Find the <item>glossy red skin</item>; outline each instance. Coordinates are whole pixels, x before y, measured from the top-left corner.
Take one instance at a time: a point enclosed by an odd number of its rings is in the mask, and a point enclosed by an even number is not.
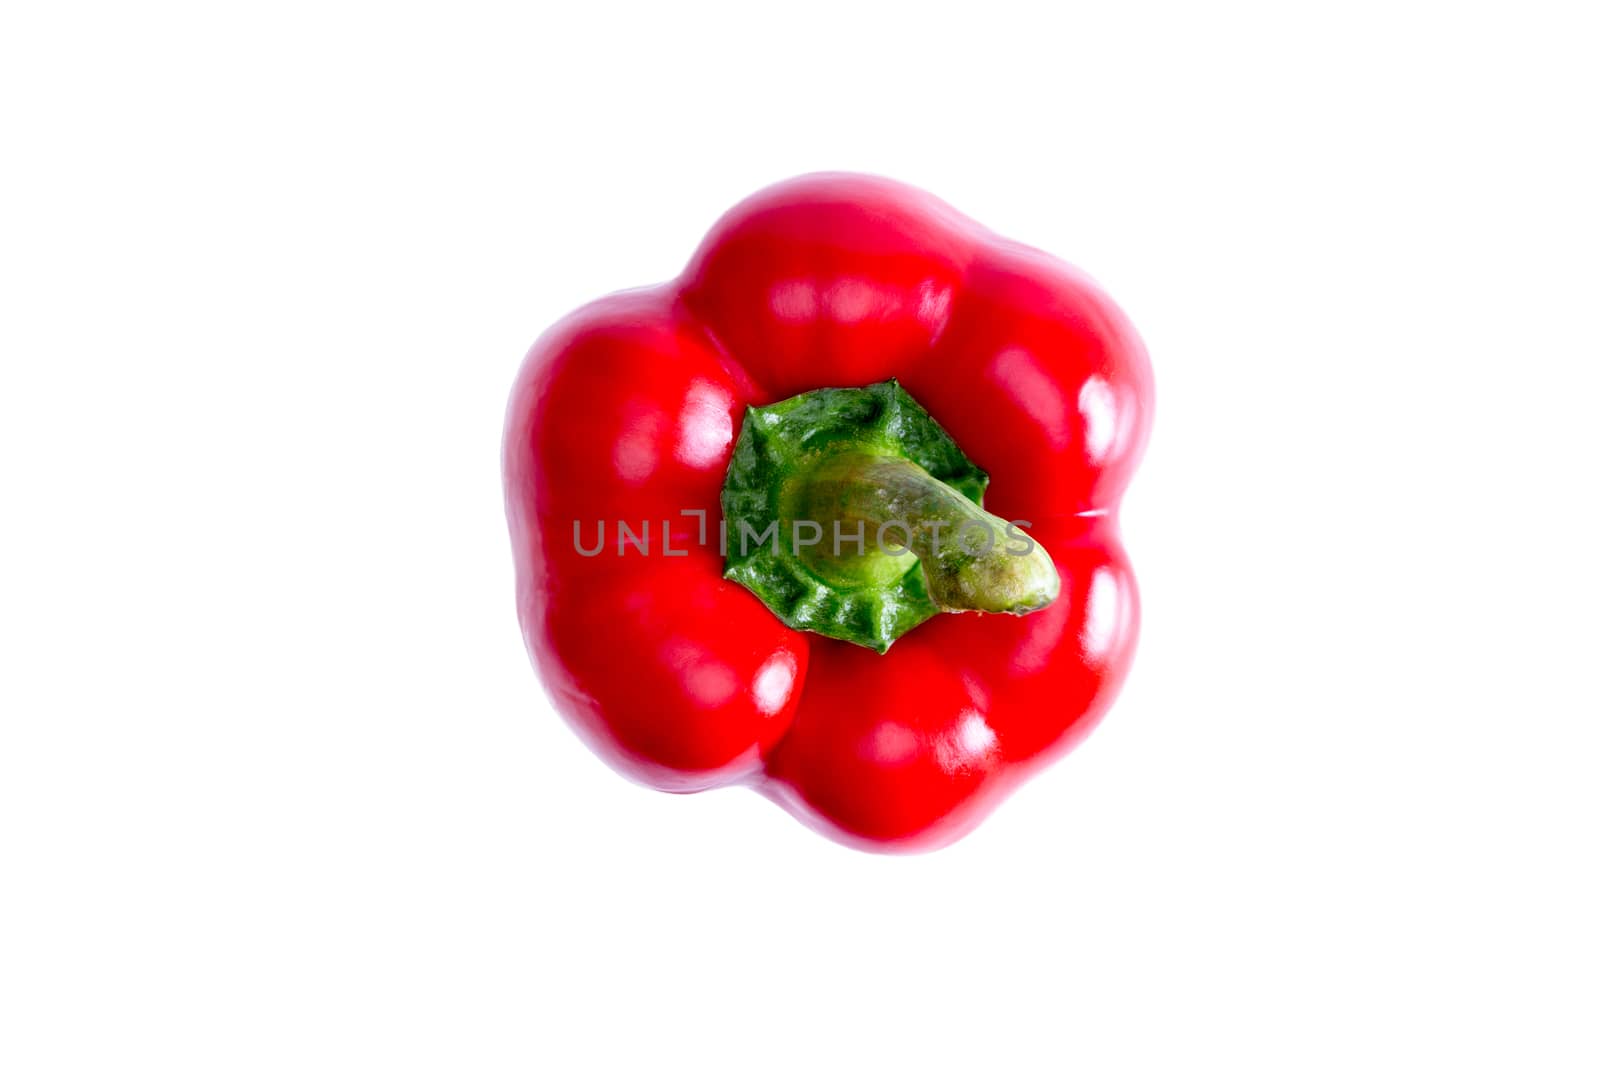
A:
[[[800,177],[755,194],[719,221],[676,282],[609,296],[567,317],[534,344],[512,392],[505,443],[506,487],[524,637],[556,707],[590,746],[626,775],[656,788],[686,793],[740,782],[763,791],[810,825],[852,846],[885,851],[937,848],[966,833],[1015,785],[1079,741],[1101,717],[1128,671],[1140,614],[1134,577],[1117,539],[1116,506],[1145,446],[1154,396],[1146,352],[1127,319],[1091,281],[1059,260],[996,236],[924,192],[884,179],[841,173]],[[1050,608],[1026,616],[940,615],[905,635],[885,654],[785,627],[753,594],[720,577],[719,493],[744,410],[821,386],[864,386],[895,376],[991,477],[986,508],[1028,522],[1061,571],[1062,594]],[[651,522],[651,555],[615,553],[614,519]],[[587,545],[599,519],[608,522],[605,552],[585,558],[573,546],[573,520],[583,521]],[[704,546],[683,509],[705,510],[712,530]],[[671,520],[675,557],[661,555],[660,520]]]

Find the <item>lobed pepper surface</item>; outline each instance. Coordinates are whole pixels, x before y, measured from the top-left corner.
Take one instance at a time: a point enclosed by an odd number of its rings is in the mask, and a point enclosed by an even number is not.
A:
[[[1135,580],[1117,536],[1117,505],[1143,450],[1152,411],[1152,377],[1144,349],[1125,315],[1083,274],[1046,254],[999,237],[924,192],[882,178],[828,173],[797,178],[755,194],[720,220],[675,282],[611,295],[572,314],[536,341],[514,386],[503,456],[520,619],[528,647],[556,707],[591,747],[625,775],[659,789],[688,793],[737,783],[756,787],[813,827],[856,847],[890,851],[941,847],[972,828],[1009,790],[1081,739],[1103,715],[1129,668],[1140,618]],[[799,544],[786,525],[771,549],[717,536],[724,512],[849,524],[867,547]],[[1007,558],[894,532],[931,518],[1009,534],[1039,551]]]

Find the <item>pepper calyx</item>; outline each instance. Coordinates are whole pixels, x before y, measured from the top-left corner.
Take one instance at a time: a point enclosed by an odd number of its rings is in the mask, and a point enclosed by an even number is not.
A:
[[[898,637],[940,612],[972,611],[1023,614],[1048,606],[1059,593],[1059,575],[1045,550],[1013,524],[981,509],[988,476],[894,379],[862,388],[823,388],[747,411],[722,490],[726,550],[724,576],[750,589],[792,629],[810,631],[885,652]]]

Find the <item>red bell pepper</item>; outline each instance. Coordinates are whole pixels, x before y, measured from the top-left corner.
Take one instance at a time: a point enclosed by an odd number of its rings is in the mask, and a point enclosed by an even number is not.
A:
[[[1152,379],[1144,349],[1124,314],[1084,275],[1045,254],[998,237],[926,193],[884,179],[827,173],[799,178],[755,194],[719,221],[676,282],[615,294],[581,309],[545,333],[530,351],[510,399],[504,462],[521,626],[555,706],[590,746],[626,775],[658,789],[687,793],[740,782],[758,788],[812,826],[857,847],[888,850],[935,848],[967,832],[1008,790],[1081,739],[1101,717],[1129,667],[1138,625],[1137,587],[1117,535],[1117,504],[1142,452],[1152,411]],[[778,536],[760,541],[764,521],[777,523]]]

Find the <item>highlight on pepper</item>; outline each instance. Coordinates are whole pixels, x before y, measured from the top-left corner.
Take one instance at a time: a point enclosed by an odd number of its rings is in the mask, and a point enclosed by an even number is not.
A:
[[[517,573],[517,607],[528,649],[555,707],[593,750],[624,775],[661,790],[689,793],[738,783],[759,790],[811,827],[854,847],[880,851],[928,850],[960,838],[1022,781],[1074,746],[1103,715],[1130,667],[1138,628],[1138,589],[1118,537],[1117,508],[1149,434],[1153,390],[1147,355],[1127,318],[1092,281],[1057,259],[995,235],[928,194],[885,178],[817,173],[758,192],[723,216],[674,282],[610,295],[568,316],[535,342],[512,389],[504,445],[506,503]]]

